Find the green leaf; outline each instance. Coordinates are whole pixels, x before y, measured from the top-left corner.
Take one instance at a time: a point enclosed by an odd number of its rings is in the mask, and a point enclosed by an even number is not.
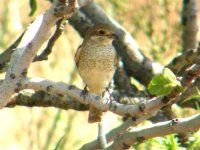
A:
[[[37,8],[37,4],[36,0],[30,0],[29,3],[31,10],[29,14],[29,16],[32,16],[35,12]]]
[[[169,135],[165,137],[163,142],[163,146],[165,146],[165,149],[168,150],[179,150],[180,149],[180,145],[178,141],[178,138],[174,135],[176,134],[171,134],[173,135]]]
[[[181,85],[179,81],[177,81],[176,77],[170,69],[166,68],[163,71],[163,73],[158,75],[155,75],[151,81],[150,82],[148,86],[148,88],[149,92],[153,95],[159,96],[163,95],[167,95],[171,93],[171,92],[174,88],[174,87],[178,86],[182,86]]]

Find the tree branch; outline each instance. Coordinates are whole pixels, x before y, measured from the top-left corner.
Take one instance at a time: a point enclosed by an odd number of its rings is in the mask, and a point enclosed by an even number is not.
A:
[[[34,61],[38,61],[47,60],[48,59],[48,55],[52,52],[52,49],[55,43],[62,34],[63,30],[63,22],[64,18],[61,18],[56,24],[56,29],[53,36],[50,38],[46,47],[41,54],[35,57],[33,61],[36,62]]]
[[[57,94],[51,94],[46,92],[40,91],[34,92],[36,91],[28,90],[24,90],[16,94],[12,97],[10,101],[6,106],[7,107],[22,106],[33,107],[37,106],[38,107],[54,107],[66,110],[73,109],[73,110],[82,111],[88,110],[88,105],[86,105],[82,104],[77,101],[73,100],[71,97]]]
[[[194,83],[187,88],[181,95],[182,96],[177,97],[176,101],[181,102],[179,103],[184,103],[184,99],[185,100],[190,97],[198,94],[198,89],[200,89],[200,77],[199,77],[195,79]],[[199,102],[200,104],[200,100],[196,100]]]
[[[179,133],[194,132],[198,131],[200,127],[200,114],[198,114],[191,117],[185,118],[177,118],[170,121],[163,122],[154,124],[149,126],[136,129],[133,131],[126,133],[123,134],[119,136],[115,139],[113,144],[106,149],[108,150],[125,150],[123,149],[128,148],[132,145],[137,142],[142,142],[145,140],[156,137],[164,136],[175,133]]]
[[[97,108],[102,111],[110,111],[114,113],[122,116],[126,115],[127,116],[138,117],[143,115],[153,110],[157,111],[158,110],[162,107],[166,105],[177,96],[180,94],[180,87],[176,87],[168,96],[162,97],[156,97],[143,103],[132,105],[121,104],[115,101],[112,101],[112,103],[108,103],[108,98],[101,99],[100,97],[94,94],[89,94],[83,98],[81,95],[82,92],[83,91],[72,85],[68,85],[64,83],[60,82],[55,82],[48,80],[47,80],[40,78],[33,78],[31,79],[26,79],[23,86],[22,87],[26,89],[40,90],[45,91],[52,93],[62,94],[63,95],[67,95],[84,104],[89,104]]]
[[[68,6],[65,5],[66,0],[60,0],[58,1],[54,1],[52,8],[37,17],[27,30],[24,35],[20,40],[20,43],[11,58],[9,67],[4,80],[0,85],[0,108],[5,106],[9,107],[17,105],[36,106],[52,106],[66,109],[87,110],[88,106],[83,104],[89,104],[97,108],[102,111],[109,111],[122,116],[129,116],[133,117],[119,127],[113,130],[108,134],[106,136],[107,141],[111,142],[115,137],[116,139],[112,146],[108,148],[124,148],[128,147],[137,141],[141,141],[153,137],[183,131],[183,127],[187,127],[190,132],[192,128],[188,128],[188,121],[195,123],[191,126],[195,129],[199,126],[200,116],[188,118],[185,120],[181,118],[179,123],[176,119],[169,122],[159,123],[152,126],[128,133],[126,133],[121,136],[118,136],[129,129],[129,127],[133,126],[150,117],[155,112],[164,106],[168,105],[173,100],[180,96],[181,92],[183,92],[182,96],[189,91],[188,85],[200,74],[199,64],[195,64],[185,75],[184,73],[181,82],[184,87],[184,91],[181,91],[180,87],[177,86],[169,95],[162,97],[156,97],[144,102],[133,105],[121,104],[116,101],[109,103],[107,98],[102,99],[98,96],[94,94],[89,94],[82,98],[81,96],[82,90],[81,90],[74,86],[59,82],[55,82],[39,78],[34,78],[30,79],[26,77],[27,72],[29,67],[43,43],[48,40],[51,33],[51,30],[59,19],[63,17],[69,18],[75,11],[77,7],[75,0],[70,0]],[[127,75],[132,76],[141,81],[144,85],[148,84],[154,74],[161,72],[163,68],[162,66],[149,60],[140,50],[135,41],[127,31],[112,19],[108,18],[100,7],[94,3],[89,3],[91,4],[81,9],[81,12],[77,12],[69,21],[76,27],[82,36],[91,25],[99,23],[106,23],[113,27],[116,31],[119,37],[119,41],[114,43],[118,53],[122,58]],[[96,141],[92,141],[81,148],[86,148],[91,147],[91,149],[100,148]],[[31,94],[26,91],[21,91],[24,89],[32,89],[36,91],[41,90],[42,91]],[[127,79],[128,90],[131,90],[130,80]],[[169,128],[166,132],[158,133],[159,129],[165,129]],[[11,99],[11,95],[20,91],[21,93],[14,95]],[[153,133],[151,136],[149,128],[152,129]],[[40,92],[45,91],[51,93],[51,94]],[[194,82],[196,86],[198,78]],[[79,1],[80,6],[83,4]],[[141,76],[141,74],[145,74],[145,76]],[[140,133],[140,137],[136,135]],[[120,139],[119,143],[116,142]]]
[[[161,108],[163,106],[167,104],[162,101],[162,97],[152,98],[154,99],[150,100],[144,104],[131,105],[127,105],[121,104],[115,101],[112,101],[112,104],[108,103],[108,99],[106,98],[102,99],[98,96],[94,94],[89,94],[83,98],[81,96],[82,90],[81,90],[76,87],[72,85],[68,85],[64,83],[60,82],[55,82],[48,80],[40,78],[34,78],[30,79],[26,79],[23,86],[23,84],[22,83],[22,87],[26,89],[40,90],[58,94],[67,95],[80,102],[81,103],[85,104],[89,104],[97,108],[102,111],[110,111],[114,113],[122,116],[126,115],[133,116],[137,117],[151,110],[157,110]],[[142,110],[141,111],[141,107],[146,107]]]
[[[182,42],[183,50],[186,51],[190,49],[192,49],[196,48],[198,43],[197,38],[197,34],[199,29],[198,26],[198,0],[183,0],[182,20],[183,29],[182,38]]]
[[[170,68],[175,74],[182,74],[182,71],[186,70],[185,69],[193,64],[200,54],[200,47],[199,47],[196,49],[197,48],[189,50],[182,52],[184,53],[174,58],[166,67]]]
[[[36,55],[37,52],[42,45],[49,37],[51,33],[52,28],[53,28],[58,20],[59,18],[64,16],[68,18],[73,14],[74,10],[74,9],[69,6],[67,6],[57,1],[55,1],[50,9],[43,14],[39,15],[34,21],[28,28],[16,50],[13,54],[11,58],[9,67],[7,71],[6,76],[3,82],[0,86],[0,108],[4,107],[9,101],[11,96],[15,93],[19,91],[21,87],[20,87],[26,74],[29,67],[33,60]]]
[[[19,44],[25,32],[25,30],[17,39],[12,45],[11,43],[11,46],[5,50],[5,51],[0,54],[0,73],[2,73],[6,71],[8,66],[9,65],[7,65],[10,60],[10,58],[12,54],[15,50]]]
[[[152,111],[147,114],[147,115],[139,117],[139,118],[134,117],[130,118],[123,123],[119,126],[113,129],[108,133],[106,135],[106,139],[108,143],[112,142],[115,138],[125,132],[130,130],[133,127],[139,124],[153,115],[154,111]],[[93,140],[95,141],[92,141],[83,145],[80,149],[81,150],[96,150],[100,148],[98,140]]]

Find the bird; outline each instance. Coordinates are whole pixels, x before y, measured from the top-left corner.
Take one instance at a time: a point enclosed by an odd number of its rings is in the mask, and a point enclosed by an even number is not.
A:
[[[112,45],[113,41],[117,38],[115,31],[111,26],[104,24],[97,24],[88,29],[88,30],[85,35],[82,43],[77,50],[74,57],[77,68],[80,76],[86,85],[85,89],[85,91],[88,86],[89,90],[89,93],[94,93],[101,97],[102,97],[102,94],[112,81],[113,76],[115,71],[115,68],[116,54],[114,46]],[[89,106],[89,113],[88,122],[90,123],[101,122],[102,118],[103,112],[99,110],[95,107],[93,106]]]

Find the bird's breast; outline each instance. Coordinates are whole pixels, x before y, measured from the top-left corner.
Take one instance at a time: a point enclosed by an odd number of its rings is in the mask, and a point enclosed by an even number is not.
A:
[[[115,54],[113,46],[112,45],[110,46],[104,46],[98,47],[92,46],[88,47],[83,47],[80,55],[79,66],[79,71],[80,69],[83,70],[94,69],[102,71],[112,71],[114,68],[114,60]]]
[[[81,52],[79,61],[78,68],[80,75],[89,88],[95,86],[101,88],[105,88],[112,79],[114,72],[114,60],[115,54],[114,49],[111,44],[111,46],[103,47],[91,47],[83,48]]]

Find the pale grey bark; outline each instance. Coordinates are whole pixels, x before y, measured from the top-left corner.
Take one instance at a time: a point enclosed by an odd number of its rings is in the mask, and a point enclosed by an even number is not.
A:
[[[197,34],[199,29],[198,14],[198,6],[199,0],[184,0],[183,2],[182,19],[183,32],[182,35],[182,43],[183,51],[187,51],[188,50],[197,48],[198,43]]]

